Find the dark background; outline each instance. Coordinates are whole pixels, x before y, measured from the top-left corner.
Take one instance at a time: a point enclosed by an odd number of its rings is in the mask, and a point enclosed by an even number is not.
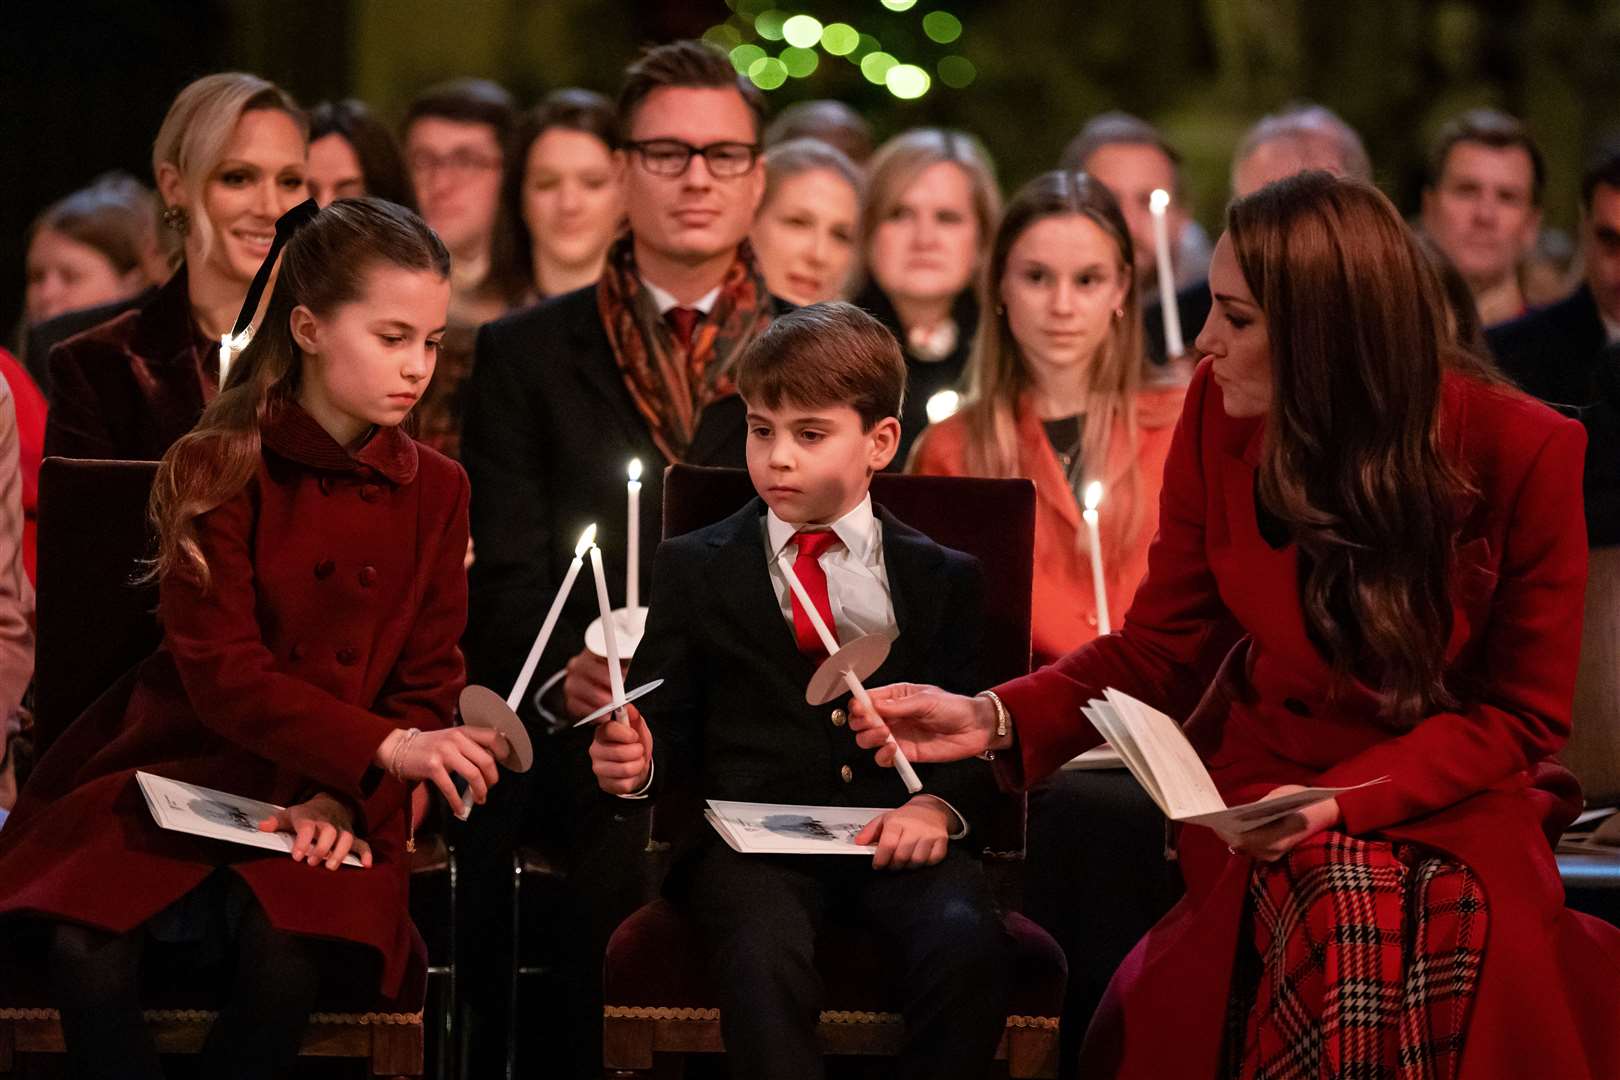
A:
[[[887,52],[932,70],[946,54],[965,55],[978,69],[975,83],[957,91],[938,81],[920,101],[900,102],[844,60],[823,54],[816,72],[770,93],[773,105],[824,95],[849,100],[885,135],[916,124],[950,124],[976,131],[990,147],[1007,190],[1054,163],[1064,144],[1090,114],[1120,107],[1159,123],[1182,149],[1196,215],[1213,230],[1226,195],[1230,151],[1238,134],[1256,117],[1297,98],[1311,98],[1335,108],[1363,133],[1382,184],[1406,211],[1417,208],[1427,139],[1443,119],[1470,105],[1493,104],[1524,117],[1542,143],[1549,162],[1548,222],[1566,228],[1574,225],[1579,167],[1597,135],[1620,126],[1620,0],[1355,0],[923,0],[897,13],[872,0],[776,0],[782,11],[849,23],[879,38]],[[773,6],[769,0],[336,0],[9,0],[0,43],[0,134],[6,157],[6,198],[0,208],[0,327],[14,326],[21,306],[25,230],[40,208],[109,168],[123,167],[150,183],[150,146],[169,101],[189,80],[211,71],[246,68],[279,82],[307,105],[328,97],[360,95],[392,122],[417,90],[455,74],[483,74],[505,83],[525,105],[556,86],[581,85],[613,92],[623,65],[642,44],[701,34],[731,18],[745,41],[758,41],[749,16]],[[922,16],[940,8],[958,15],[965,28],[958,42],[938,46],[922,33]]]

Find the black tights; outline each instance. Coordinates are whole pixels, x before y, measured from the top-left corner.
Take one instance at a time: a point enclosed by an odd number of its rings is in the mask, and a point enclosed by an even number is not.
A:
[[[55,999],[61,1012],[70,1076],[77,1080],[163,1080],[157,1054],[143,1018],[140,995],[140,963],[147,939],[144,926],[121,935],[69,924],[57,924],[51,932],[49,970]],[[257,903],[249,905],[238,930],[235,972],[225,1002],[201,1055],[202,1077],[253,1080],[275,1077],[290,1069],[321,983],[315,942],[275,930]]]

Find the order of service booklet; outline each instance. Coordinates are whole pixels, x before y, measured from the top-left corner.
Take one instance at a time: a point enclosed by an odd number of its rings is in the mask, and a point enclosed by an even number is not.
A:
[[[705,818],[730,847],[742,854],[873,855],[874,845],[855,845],[854,838],[872,819],[889,811],[883,808],[813,806],[708,800]]]
[[[1167,715],[1114,688],[1107,688],[1103,700],[1093,699],[1081,710],[1116,751],[1127,768],[1170,820],[1239,833],[1259,828],[1349,791],[1386,781],[1383,777],[1353,787],[1311,788],[1228,808],[1204,765],[1178,725]]]
[[[295,842],[293,834],[285,832],[263,832],[258,829],[259,822],[284,808],[268,803],[154,775],[137,770],[136,777],[154,820],[162,828],[268,850],[290,854]],[[360,859],[352,853],[344,859],[343,866],[363,867]]]

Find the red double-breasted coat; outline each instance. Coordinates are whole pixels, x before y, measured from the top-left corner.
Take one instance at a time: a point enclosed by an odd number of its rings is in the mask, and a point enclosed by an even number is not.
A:
[[[73,723],[44,756],[0,836],[0,913],[34,913],[123,933],[144,922],[225,865],[245,879],[277,929],[367,945],[379,953],[382,996],[419,1001],[425,957],[407,909],[406,787],[374,766],[375,751],[394,728],[440,728],[450,722],[465,672],[457,642],[465,624],[468,482],[460,467],[393,428],[383,428],[352,457],[296,405],[287,405],[265,425],[262,464],[244,492],[199,519],[198,537],[212,576],[206,589],[184,574],[169,574],[159,590],[164,644]],[[309,867],[288,857],[161,830],[151,819],[134,778],[136,769],[286,805],[325,790],[349,802],[375,857],[370,869]]]
[[[1297,547],[1270,548],[1258,530],[1254,486],[1264,422],[1229,418],[1206,363],[1195,376],[1167,460],[1159,523],[1146,577],[1119,633],[1083,646],[1050,667],[997,689],[1016,721],[1021,750],[998,763],[1009,783],[1033,782],[1100,740],[1078,708],[1111,685],[1188,721],[1187,729],[1228,803],[1254,798],[1283,783],[1348,785],[1387,775],[1388,782],[1342,796],[1343,830],[1355,835],[1408,840],[1447,853],[1480,876],[1489,906],[1488,936],[1462,1064],[1463,1080],[1544,1076],[1566,1080],[1620,1076],[1620,930],[1567,911],[1550,841],[1580,810],[1578,786],[1548,758],[1567,740],[1581,629],[1587,556],[1581,490],[1584,433],[1579,425],[1518,393],[1452,374],[1443,387],[1441,440],[1475,485],[1457,550],[1447,680],[1466,700],[1458,711],[1433,714],[1403,734],[1378,724],[1372,691],[1355,683],[1330,696],[1331,668],[1306,635],[1299,597]],[[1085,1075],[1129,1078],[1216,1077],[1233,960],[1239,946],[1250,861],[1231,855],[1210,829],[1188,827],[1179,845],[1188,894],[1122,964],[1086,1040]],[[1227,654],[1213,685],[1193,675]]]

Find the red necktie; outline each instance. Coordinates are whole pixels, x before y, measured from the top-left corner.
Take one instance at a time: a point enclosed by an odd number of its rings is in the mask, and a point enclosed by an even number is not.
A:
[[[830,606],[827,577],[819,561],[822,554],[840,543],[836,533],[830,530],[798,532],[793,539],[798,551],[792,570],[836,640],[837,630]],[[823,643],[808,615],[804,610],[797,594],[790,590],[795,637],[800,651],[813,659],[824,658],[827,654]]]
[[[677,306],[666,312],[666,317],[677,340],[683,348],[690,348],[695,329],[703,314],[695,308]]]

